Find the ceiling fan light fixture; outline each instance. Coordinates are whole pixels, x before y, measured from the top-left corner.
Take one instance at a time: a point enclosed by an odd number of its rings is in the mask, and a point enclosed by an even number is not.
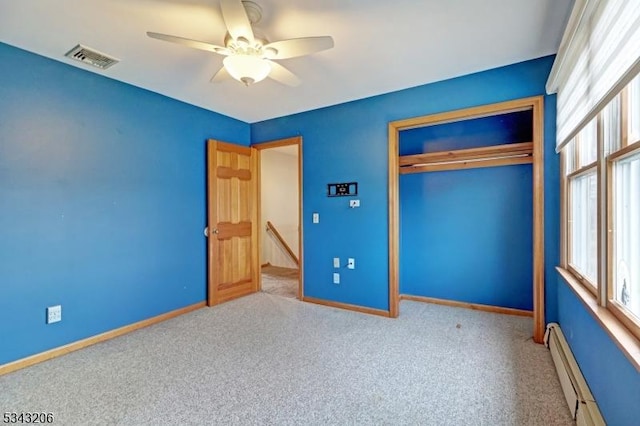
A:
[[[292,87],[298,86],[300,82],[298,77],[277,61],[284,59],[300,57],[333,48],[334,42],[332,36],[301,37],[270,42],[252,26],[262,19],[262,10],[260,6],[250,0],[218,0],[224,23],[227,30],[222,47],[211,43],[162,33],[146,32],[149,37],[164,41],[180,44],[189,47],[212,52],[226,57],[223,61],[223,66],[210,81],[216,83],[229,76],[247,86],[264,80],[267,76],[279,83]]]
[[[249,47],[250,46],[250,42],[247,38],[243,37],[238,37],[236,40],[236,42],[240,48],[244,48],[245,49]]]
[[[247,86],[254,83],[261,81],[267,77],[271,70],[270,62],[268,61],[256,56],[244,55],[231,55],[226,57],[223,61],[224,66],[230,75],[235,79],[243,83]]]
[[[278,50],[272,47],[265,47],[264,49],[264,53],[266,57],[271,58],[273,58],[277,56],[278,54]]]

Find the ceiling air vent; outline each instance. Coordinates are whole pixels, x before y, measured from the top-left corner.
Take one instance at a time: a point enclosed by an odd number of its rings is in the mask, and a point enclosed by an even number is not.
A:
[[[79,44],[65,54],[65,56],[75,60],[89,64],[100,69],[106,69],[119,62],[119,60],[82,45]]]

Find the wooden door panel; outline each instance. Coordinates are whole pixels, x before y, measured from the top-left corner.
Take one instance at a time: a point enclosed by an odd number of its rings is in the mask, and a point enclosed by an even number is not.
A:
[[[245,282],[252,279],[251,256],[249,255],[251,248],[251,237],[235,238],[218,241],[218,248],[221,255],[218,265],[219,273],[219,279],[217,285],[218,288],[227,288],[235,283]]]
[[[252,222],[240,222],[236,223],[228,222],[219,222],[217,229],[218,231],[217,236],[218,240],[224,240],[231,239],[234,237],[250,237],[252,234]]]
[[[213,305],[257,291],[258,280],[257,235],[257,202],[256,153],[251,148],[238,146],[211,140],[208,145],[209,225],[213,231],[209,238],[209,305]]]
[[[218,179],[216,186],[217,193],[216,200],[214,201],[217,205],[217,216],[216,223],[231,223],[232,219],[231,210],[232,212],[231,199],[232,192],[231,189],[231,181],[228,179]]]
[[[234,220],[238,222],[250,222],[251,218],[252,205],[251,200],[241,196],[237,198],[236,197],[237,203],[233,212],[234,216]],[[250,192],[252,182],[244,180],[237,179],[234,187],[232,192],[238,191],[236,192],[240,194],[245,194]]]

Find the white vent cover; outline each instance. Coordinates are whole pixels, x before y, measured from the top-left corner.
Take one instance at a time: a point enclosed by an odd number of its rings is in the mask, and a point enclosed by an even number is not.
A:
[[[100,69],[106,69],[119,62],[119,60],[100,52],[79,44],[65,54],[65,56],[75,60],[89,64]]]

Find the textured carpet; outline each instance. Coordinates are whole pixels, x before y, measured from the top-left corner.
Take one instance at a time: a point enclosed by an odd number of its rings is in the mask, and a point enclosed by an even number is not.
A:
[[[404,301],[401,306],[401,317],[394,320],[330,308],[260,293],[212,308],[205,308],[47,362],[0,377],[0,407],[3,411],[49,411],[55,413],[55,424],[67,425],[106,424],[133,425],[161,424],[308,425],[572,425],[548,349],[531,341],[531,319]]]
[[[292,298],[296,298],[298,289],[298,270],[296,269],[268,265],[261,268],[262,276],[262,291],[270,294]]]

